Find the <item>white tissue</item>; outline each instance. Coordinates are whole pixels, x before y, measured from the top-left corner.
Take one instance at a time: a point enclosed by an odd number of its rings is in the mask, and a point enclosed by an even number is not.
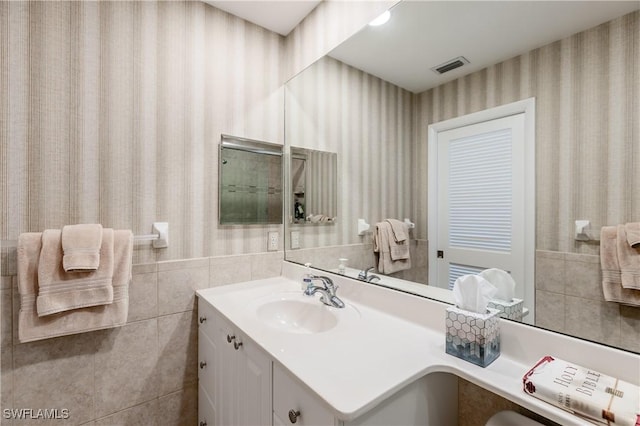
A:
[[[511,302],[513,300],[515,292],[515,282],[509,273],[503,270],[495,268],[492,268],[482,271],[479,275],[496,287],[497,291],[494,298],[507,302]]]
[[[479,275],[464,275],[456,279],[453,288],[453,294],[457,308],[482,314],[486,313],[488,303],[494,296],[496,292],[496,287]]]

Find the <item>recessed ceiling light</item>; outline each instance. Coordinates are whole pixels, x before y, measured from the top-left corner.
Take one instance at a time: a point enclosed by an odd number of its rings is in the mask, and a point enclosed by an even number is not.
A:
[[[382,14],[369,23],[370,26],[377,26],[382,25],[387,22],[390,18],[390,11],[387,10]]]

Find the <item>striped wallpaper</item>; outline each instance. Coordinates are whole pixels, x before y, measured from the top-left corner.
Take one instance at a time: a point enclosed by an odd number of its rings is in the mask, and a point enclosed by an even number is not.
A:
[[[335,47],[354,34],[369,22],[402,0],[323,0],[303,21],[285,38],[286,63],[285,70],[286,80],[290,79],[312,64],[317,60],[327,54]]]
[[[136,262],[266,251],[266,230],[280,230],[281,226],[219,228],[217,223],[218,145],[222,133],[283,144],[283,79],[284,38],[212,7],[200,2],[122,2],[0,2],[0,182],[1,186],[0,239],[16,239],[20,233],[82,222],[99,222],[109,227],[130,228],[137,234],[149,234],[153,221],[169,221],[171,246],[159,252],[136,246]]]
[[[329,57],[325,57],[287,83],[285,97],[285,132],[287,144],[305,148],[336,152],[338,157],[338,218],[335,226],[305,227],[301,234],[301,246],[305,248],[353,244],[367,241],[371,236],[364,238],[357,235],[357,218],[364,218],[372,224],[388,217],[407,218],[412,206],[411,183],[411,150],[413,137],[412,116],[413,95],[409,92]]]

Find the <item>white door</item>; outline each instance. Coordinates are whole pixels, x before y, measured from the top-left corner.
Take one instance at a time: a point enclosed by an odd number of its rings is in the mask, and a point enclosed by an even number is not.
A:
[[[488,268],[499,268],[509,272],[517,284],[515,297],[523,299],[530,312],[525,321],[533,321],[534,292],[533,287],[535,195],[534,100],[530,99],[431,125],[429,131],[429,284],[450,289],[458,276],[470,273],[477,273]]]

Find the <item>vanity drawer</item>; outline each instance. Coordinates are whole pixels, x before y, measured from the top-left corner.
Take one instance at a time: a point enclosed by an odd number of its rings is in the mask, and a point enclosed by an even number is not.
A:
[[[289,415],[289,411],[299,412],[299,416],[296,418],[295,425],[305,426],[314,425],[337,425],[333,416],[317,398],[297,380],[292,377],[278,365],[274,363],[273,370],[273,421],[274,425],[292,425]]]

